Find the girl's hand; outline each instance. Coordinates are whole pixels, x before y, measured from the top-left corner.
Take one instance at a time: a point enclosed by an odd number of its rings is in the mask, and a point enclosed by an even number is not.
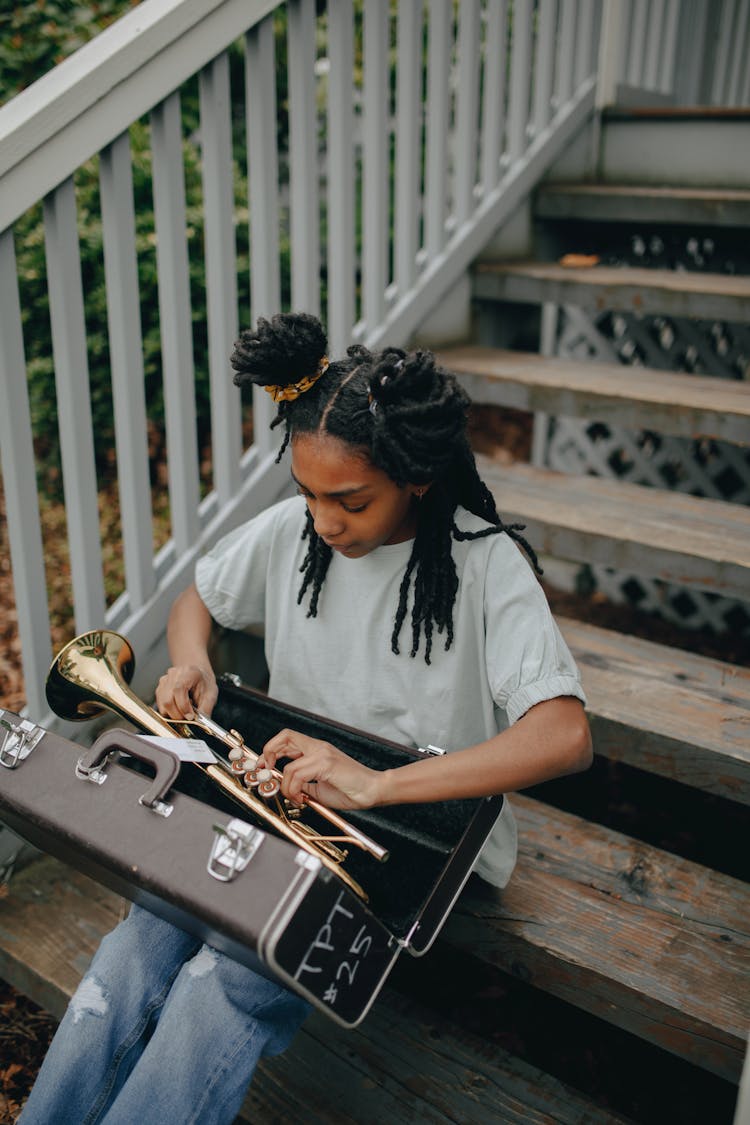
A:
[[[284,729],[268,742],[263,749],[258,765],[274,769],[279,758],[291,759],[284,767],[282,774],[282,794],[295,803],[300,804],[304,793],[331,808],[347,809],[370,808],[378,803],[381,772],[366,767],[327,742],[315,739],[293,730]]]
[[[155,695],[157,708],[161,714],[174,719],[192,719],[196,709],[210,715],[218,697],[218,690],[215,676],[211,670],[194,665],[177,665],[169,668],[158,682]]]

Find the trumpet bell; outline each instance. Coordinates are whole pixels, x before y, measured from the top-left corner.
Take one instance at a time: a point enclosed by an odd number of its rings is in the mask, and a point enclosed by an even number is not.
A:
[[[190,723],[174,724],[136,696],[128,686],[135,669],[134,652],[125,637],[111,630],[97,630],[76,637],[64,647],[54,661],[47,676],[46,697],[51,709],[63,719],[81,721],[112,711],[151,734],[172,737],[191,737]],[[297,820],[277,796],[277,812],[244,787],[229,765],[217,755],[213,764],[192,763],[226,795],[232,798],[283,837],[314,855],[365,902],[368,896],[342,866],[347,853],[336,846],[336,842],[347,842],[362,848],[382,861],[387,855],[386,851],[333,811],[308,800],[311,807],[331,822],[344,836],[326,836]],[[204,717],[204,730],[233,748],[237,740]]]
[[[120,683],[129,684],[136,668],[134,653],[127,639],[114,631],[98,630],[77,637],[66,644],[53,662],[46,681],[46,698],[51,709],[62,718],[71,721],[85,721],[99,716],[112,709],[112,688]],[[130,715],[120,711],[124,718]]]

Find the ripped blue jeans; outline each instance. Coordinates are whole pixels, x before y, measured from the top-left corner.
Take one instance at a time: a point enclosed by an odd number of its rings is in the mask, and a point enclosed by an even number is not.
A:
[[[283,1052],[311,1008],[305,1001],[134,904],[128,916],[103,942],[74,996],[55,1035],[19,1121],[24,1125],[166,1125],[227,1125],[236,1117],[260,1056]]]

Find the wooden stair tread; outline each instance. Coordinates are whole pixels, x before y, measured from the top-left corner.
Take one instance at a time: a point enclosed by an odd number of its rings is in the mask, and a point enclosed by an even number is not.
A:
[[[737,1081],[741,1072],[750,1015],[747,981],[750,968],[750,890],[745,884],[526,797],[512,797],[519,824],[520,853],[518,867],[507,889],[500,893],[473,879],[446,922],[442,937],[456,952],[484,960],[729,1080]]]
[[[634,766],[743,803],[750,803],[750,670],[562,617],[557,622],[579,665],[587,698],[587,708],[596,752],[605,757],[625,761]]]
[[[115,927],[127,908],[125,900],[98,883],[49,856],[40,856],[12,876],[7,895],[0,899],[0,976],[57,1018],[61,1018],[72,994],[104,935]]]
[[[289,1050],[275,1059],[262,1062],[251,1086],[238,1121],[258,1123],[289,1120],[303,1104],[305,1121],[313,1125],[380,1125],[384,1122],[411,1122],[429,1125],[447,1125],[458,1121],[492,1125],[497,1122],[539,1125],[553,1121],[595,1125],[624,1120],[608,1110],[599,1109],[575,1090],[487,1041],[462,1029],[391,988],[386,988],[361,1026],[351,1032],[340,1028],[318,1012],[311,1014]]]
[[[525,522],[527,536],[537,551],[559,558],[597,563],[744,600],[750,599],[750,509],[743,506],[599,477],[575,476],[519,463],[504,467],[481,456],[477,462],[505,522]]]
[[[453,1121],[529,1123],[564,1122],[573,1125],[604,1125],[625,1120],[599,1108],[574,1089],[388,988],[360,1028],[349,1032],[315,1011],[285,1055],[262,1062],[237,1121],[272,1122],[297,1116],[302,1105],[310,1125],[341,1125],[353,1121],[378,1125],[385,1120],[448,1125]],[[114,927],[128,906],[125,900],[50,856],[42,856],[17,873],[0,905],[0,975],[59,1019],[102,937]]]
[[[528,302],[549,302],[578,305],[601,310],[630,311],[644,314],[659,313],[703,319],[724,319],[737,322],[750,321],[750,276],[627,267],[594,266],[586,267],[565,266],[554,262],[524,261],[482,262],[476,264],[473,280],[473,295],[484,298]]]
[[[750,225],[750,191],[742,189],[629,184],[548,182],[541,185],[535,196],[535,213],[538,217],[553,219],[574,219],[578,221],[624,221],[642,224],[658,222],[731,226]]]
[[[750,444],[750,383],[683,374],[627,365],[576,361],[472,345],[441,350],[437,357],[442,366],[457,374],[473,401],[495,403],[518,409],[594,419],[633,429],[645,428],[686,437],[706,436],[740,444]]]

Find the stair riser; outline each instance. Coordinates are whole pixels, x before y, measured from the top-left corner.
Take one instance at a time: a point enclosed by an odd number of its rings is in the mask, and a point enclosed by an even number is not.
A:
[[[486,272],[475,273],[472,289],[474,299],[539,304],[549,302],[560,305],[570,304],[600,312],[607,310],[637,313],[643,315],[666,315],[680,318],[713,319],[739,323],[750,321],[750,301],[748,297],[653,288],[637,285],[624,284],[612,286],[584,282],[572,276],[568,281]]]
[[[654,184],[677,184],[684,186],[734,188],[742,189],[748,187],[748,154],[750,150],[750,114],[740,114],[722,119],[715,117],[699,118],[638,115],[604,121],[601,138],[600,178],[609,183]]]
[[[535,214],[538,218],[563,221],[570,220],[601,223],[662,224],[691,226],[750,227],[750,203],[744,200],[688,198],[664,195],[612,194],[566,190],[563,186],[558,190],[547,190],[540,192],[536,199]]]

